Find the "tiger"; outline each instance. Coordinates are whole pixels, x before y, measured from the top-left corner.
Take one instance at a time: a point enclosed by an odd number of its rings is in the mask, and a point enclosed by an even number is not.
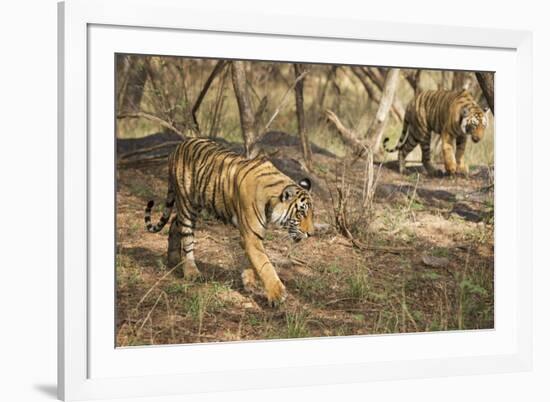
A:
[[[269,305],[277,305],[285,301],[287,293],[265,251],[263,243],[269,223],[287,228],[289,238],[297,242],[312,236],[314,231],[311,181],[308,177],[295,182],[275,167],[263,153],[249,160],[211,140],[203,138],[192,138],[181,142],[170,155],[168,161],[168,188],[162,217],[154,226],[151,222],[151,213],[155,200],[148,201],[145,211],[145,225],[148,232],[157,233],[167,224],[175,206],[176,212],[170,223],[168,242],[168,266],[172,268],[182,264],[185,279],[194,280],[201,275],[194,258],[194,229],[201,210],[206,210],[223,222],[234,225],[240,231],[240,244],[249,260],[251,266],[243,270],[241,276],[244,287],[249,290],[256,284],[256,277],[261,279]],[[182,263],[182,249],[185,257]]]
[[[444,163],[446,172],[450,175],[461,174],[468,174],[468,168],[465,163],[464,156],[467,140],[469,135],[474,143],[481,141],[488,123],[489,108],[481,108],[467,90],[430,90],[421,92],[415,96],[406,109],[401,137],[395,147],[391,149],[386,148],[389,138],[384,138],[383,145],[386,152],[393,152],[399,149],[399,172],[404,175],[406,168],[406,157],[419,143],[421,148],[423,165],[429,175],[436,175],[441,172],[432,165],[430,153],[431,132],[441,135]],[[453,152],[453,144],[456,140],[456,152]]]

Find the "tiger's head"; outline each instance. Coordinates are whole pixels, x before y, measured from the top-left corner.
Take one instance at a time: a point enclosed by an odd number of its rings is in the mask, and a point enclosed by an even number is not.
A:
[[[462,131],[465,135],[470,135],[474,143],[478,142],[483,138],[485,130],[488,124],[488,118],[489,108],[482,109],[476,106],[475,107],[469,106],[465,106],[461,109],[460,116],[460,124]]]
[[[311,236],[314,231],[312,198],[310,193],[311,185],[311,181],[306,178],[299,180],[298,184],[291,184],[285,187],[279,197],[278,203],[274,206],[271,217],[272,221],[288,229],[289,237],[296,242]]]

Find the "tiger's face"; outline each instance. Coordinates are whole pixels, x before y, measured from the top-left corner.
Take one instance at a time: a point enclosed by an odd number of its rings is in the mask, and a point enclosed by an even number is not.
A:
[[[299,181],[297,185],[289,185],[283,191],[280,197],[280,202],[274,207],[271,220],[288,229],[289,237],[296,242],[311,236],[314,232],[313,213],[312,199],[309,191],[311,188],[311,181],[306,178]]]
[[[488,124],[488,116],[489,108],[482,110],[478,108],[472,109],[468,107],[464,107],[461,112],[461,128],[463,133],[467,135],[471,136],[473,142],[476,143],[480,141],[483,138],[485,130]]]

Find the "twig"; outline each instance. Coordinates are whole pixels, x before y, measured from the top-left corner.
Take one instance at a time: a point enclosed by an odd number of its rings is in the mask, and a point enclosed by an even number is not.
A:
[[[345,301],[352,301],[356,300],[356,298],[348,297],[344,298],[340,298],[328,301],[322,304],[326,305],[324,306],[328,306],[330,305],[339,303]]]
[[[161,290],[161,294],[164,298],[169,318],[170,324],[171,337],[173,341],[175,339],[174,320],[171,307],[170,308],[169,298],[166,292]]]
[[[153,290],[155,288],[159,285],[158,284],[171,274],[176,268],[180,267],[182,263],[180,262],[172,268],[165,274],[154,283],[153,285],[144,295],[139,301],[136,306],[135,309],[137,309]]]
[[[362,250],[367,251],[378,251],[392,253],[397,253],[413,251],[413,247],[402,247],[380,246],[376,246],[368,245],[361,243],[356,240],[347,239],[353,244],[339,243],[348,247],[352,247],[354,246]]]
[[[290,261],[296,263],[296,264],[304,266],[308,266],[307,262],[304,261],[295,257],[288,257]]]
[[[158,304],[162,296],[162,292],[157,298],[154,304],[144,319],[140,327],[136,333],[140,333],[143,328],[146,322],[149,320],[152,313]]]

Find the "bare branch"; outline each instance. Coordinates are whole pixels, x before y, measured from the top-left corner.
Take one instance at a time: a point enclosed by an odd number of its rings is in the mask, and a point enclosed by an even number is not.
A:
[[[117,115],[117,119],[130,118],[144,118],[155,122],[179,135],[182,139],[186,139],[186,135],[169,122],[153,114],[147,112],[143,112],[139,112],[131,113],[122,113]]]
[[[268,121],[264,128],[264,133],[267,132],[267,131],[274,120],[280,112],[281,109],[284,105],[290,92],[294,89],[298,82],[299,82],[307,75],[307,71],[305,71],[299,75],[295,80],[293,84],[287,90],[282,97],[279,103],[270,119]]]
[[[327,109],[325,112],[327,119],[334,124],[344,143],[349,146],[354,154],[358,157],[362,156],[366,149],[364,144],[358,139],[357,134],[353,130],[349,129],[344,125],[333,111]]]
[[[145,148],[143,148],[133,151],[125,153],[119,155],[118,158],[123,159],[127,159],[133,156],[144,154],[161,149],[175,146],[181,143],[181,141],[168,141],[157,145]]]
[[[227,62],[224,60],[219,60],[216,64],[213,69],[202,88],[192,108],[191,114],[192,118],[197,130],[199,130],[199,126],[196,114],[202,102],[212,83],[218,74],[222,71],[225,66]]]

